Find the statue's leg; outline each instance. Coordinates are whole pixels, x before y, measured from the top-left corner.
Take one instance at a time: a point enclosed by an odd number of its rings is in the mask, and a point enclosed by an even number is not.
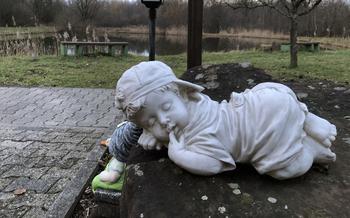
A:
[[[326,147],[330,147],[332,143],[335,139],[336,134],[337,136],[337,131],[335,126],[324,119],[315,115],[315,114],[309,112],[306,116],[304,125],[304,129],[306,133],[324,146]]]
[[[303,147],[303,149],[299,155],[292,161],[290,163],[287,167],[277,170],[276,170],[266,173],[276,179],[282,180],[287,179],[294,178],[302,175],[308,171],[311,167],[313,162],[314,157],[312,153],[306,148]]]
[[[292,178],[302,175],[308,171],[312,167],[313,162],[317,163],[321,163],[323,164],[333,162],[336,160],[336,155],[329,148],[322,145],[310,136],[306,136],[303,140],[303,149],[300,153],[299,156],[294,159],[287,167],[267,173],[269,175],[275,178],[280,180]]]
[[[110,182],[112,183],[117,181],[123,172],[125,167],[125,164],[129,155],[130,150],[132,146],[137,144],[139,138],[142,133],[142,128],[137,127],[136,125],[130,122],[124,122],[119,124],[113,134],[109,141],[108,146],[109,151],[113,156],[113,158],[110,162],[108,167],[104,171],[100,173],[100,177],[102,181],[106,182]]]

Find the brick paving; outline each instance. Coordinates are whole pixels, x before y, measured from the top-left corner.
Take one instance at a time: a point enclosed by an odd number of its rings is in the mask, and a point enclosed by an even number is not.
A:
[[[75,174],[83,164],[85,159],[95,146],[97,141],[113,127],[118,119],[117,112],[113,106],[114,97],[113,90],[101,89],[55,88],[34,88],[0,87],[0,217],[40,217],[45,216],[46,212],[73,178]],[[14,191],[20,188],[26,189],[25,194],[15,196]]]

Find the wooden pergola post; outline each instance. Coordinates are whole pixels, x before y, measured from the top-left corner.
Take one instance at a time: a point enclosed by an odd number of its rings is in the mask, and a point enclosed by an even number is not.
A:
[[[203,0],[188,0],[188,31],[187,54],[187,69],[197,66],[200,66],[202,63],[202,31],[203,9]]]

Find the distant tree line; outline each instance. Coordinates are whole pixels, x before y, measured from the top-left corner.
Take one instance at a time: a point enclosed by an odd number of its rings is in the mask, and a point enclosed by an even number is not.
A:
[[[32,26],[42,24],[49,24],[54,23],[55,20],[63,10],[64,5],[62,1],[54,0],[0,0],[0,26]]]
[[[83,28],[89,25],[103,27],[125,27],[135,25],[148,25],[148,10],[142,5],[140,1],[131,2],[127,1],[97,0],[0,0],[0,26],[24,26],[47,25],[54,25],[58,27],[67,27],[68,22],[75,28],[81,27]],[[255,10],[243,9],[233,10],[226,5],[217,0],[205,0],[203,22],[205,32],[216,33],[223,31],[246,30],[268,30],[274,32],[289,33],[289,20],[270,8],[256,8]],[[333,36],[346,37],[350,36],[350,5],[347,0],[323,0],[315,9],[298,21],[298,29],[299,35],[310,36]],[[157,20],[157,25],[162,28],[175,28],[187,25],[187,0],[165,0],[165,4],[158,9]]]

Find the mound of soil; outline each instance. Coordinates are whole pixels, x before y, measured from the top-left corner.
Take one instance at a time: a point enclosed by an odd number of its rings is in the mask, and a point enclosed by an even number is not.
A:
[[[241,64],[227,64],[198,67],[189,70],[183,74],[182,79],[207,87],[204,93],[216,100],[228,99],[232,91],[240,92],[259,83],[269,81],[280,82],[292,88],[300,99],[307,104],[310,111],[327,119],[336,125],[338,130],[338,135],[332,149],[337,155],[337,161],[328,167],[315,166],[306,174],[298,178],[285,181],[278,181],[268,176],[260,175],[249,165],[238,165],[236,170],[209,177],[195,176],[179,168],[167,158],[166,150],[147,152],[138,147],[133,148],[129,162],[129,166],[120,206],[121,217],[223,217],[227,216],[248,217],[286,216],[291,217],[350,217],[350,112],[350,88],[348,84],[338,84],[330,81],[301,78],[297,80],[287,80],[277,81],[260,69],[256,69],[247,63]],[[144,172],[141,176],[136,171]]]

